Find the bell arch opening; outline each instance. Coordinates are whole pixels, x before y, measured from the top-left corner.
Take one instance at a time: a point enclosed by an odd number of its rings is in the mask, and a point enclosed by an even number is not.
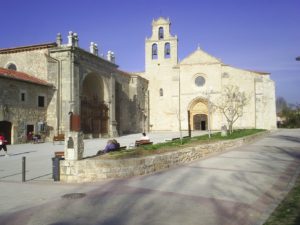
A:
[[[194,130],[208,130],[208,110],[207,101],[203,99],[199,98],[197,98],[191,102],[189,107],[190,115],[190,119],[189,123],[191,124],[191,129]]]
[[[109,110],[108,103],[105,102],[105,87],[103,79],[96,74],[88,74],[83,81],[82,85],[81,98],[81,108],[80,106],[81,112],[80,111],[81,119],[81,128],[82,132],[86,135],[90,135],[95,138],[106,135],[108,134],[108,130]]]

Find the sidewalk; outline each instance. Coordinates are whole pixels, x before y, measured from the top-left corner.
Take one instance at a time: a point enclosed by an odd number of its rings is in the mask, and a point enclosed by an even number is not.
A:
[[[88,191],[96,187],[103,182],[93,183],[88,185],[84,184],[63,184],[59,182],[54,182],[52,178],[52,159],[55,151],[63,151],[64,147],[64,143],[57,142],[54,144],[52,142],[48,143],[33,144],[31,143],[26,144],[12,145],[8,145],[8,157],[5,156],[3,151],[0,152],[0,191],[0,212],[14,212],[25,208],[29,205],[33,206],[52,200],[58,199],[64,194],[79,191]],[[84,140],[85,149],[84,153],[84,157],[96,154],[99,149],[104,149],[104,148],[109,138],[99,139],[90,139]],[[180,136],[179,132],[153,132],[147,134],[154,143],[162,142],[166,139],[176,138]],[[141,137],[140,133],[136,134],[133,134],[121,136],[116,138],[122,146],[129,146]],[[26,157],[26,182],[22,184],[22,157]],[[196,136],[206,134],[205,131],[192,132],[192,136]],[[189,134],[186,132],[182,132],[183,137]]]
[[[153,174],[126,179],[117,179],[94,183],[78,184],[64,184],[45,181],[31,181],[24,184],[18,182],[0,181],[0,205],[0,225],[20,224],[29,225],[61,224],[68,225],[95,225],[113,225],[117,224],[128,225],[218,225],[261,225],[289,190],[300,171],[300,129],[280,130],[254,143],[233,149],[227,152]],[[82,193],[83,197],[78,199],[62,198],[63,194]],[[5,159],[1,158],[0,165]]]
[[[14,145],[8,145],[8,151],[9,157],[4,156],[4,151],[0,151],[0,181],[21,182],[22,180],[22,157],[26,157],[26,181],[52,181],[52,159],[55,151],[64,151],[64,143],[56,142],[54,145],[51,141],[49,143],[31,144],[33,143]],[[84,140],[84,157],[95,155],[98,150],[105,148],[108,138],[100,138],[96,139],[88,139]],[[171,139],[180,136],[179,132],[153,132],[148,134],[148,135],[153,143],[163,142],[167,139]],[[129,146],[141,137],[140,133],[136,134],[132,134],[114,138],[123,146]],[[192,136],[202,135],[208,133],[205,131],[192,132]],[[187,136],[188,132],[182,132],[182,136]]]

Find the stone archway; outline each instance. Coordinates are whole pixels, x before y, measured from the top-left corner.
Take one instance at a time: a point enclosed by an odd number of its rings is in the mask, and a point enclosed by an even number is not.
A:
[[[8,121],[0,121],[0,134],[2,133],[8,142],[8,144],[11,144],[11,137],[12,123]]]
[[[208,128],[208,110],[207,101],[201,98],[196,98],[198,99],[195,99],[191,102],[189,107],[190,113],[190,119],[189,123],[191,124],[191,129],[194,130],[207,130]]]
[[[81,113],[80,111],[81,119],[81,129],[83,133],[87,135],[91,135],[96,138],[108,134],[108,123],[109,115],[108,117],[109,110],[108,103],[105,102],[105,89],[104,82],[102,78],[96,74],[91,73],[87,75],[83,81],[81,89]]]

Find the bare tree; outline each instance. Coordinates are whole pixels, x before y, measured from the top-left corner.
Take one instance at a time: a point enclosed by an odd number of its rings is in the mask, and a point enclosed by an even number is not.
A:
[[[229,132],[232,133],[233,131],[233,125],[238,119],[238,118],[242,117],[243,113],[243,109],[248,103],[250,98],[246,96],[245,92],[240,91],[239,87],[237,86],[229,85],[224,88],[221,94],[221,98],[219,100],[217,104],[214,104],[215,107],[220,110],[223,115],[224,115],[226,119],[228,124]]]

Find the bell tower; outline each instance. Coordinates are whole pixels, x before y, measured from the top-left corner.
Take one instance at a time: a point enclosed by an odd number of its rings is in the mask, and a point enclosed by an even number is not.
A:
[[[170,33],[170,26],[171,24],[169,20],[161,17],[156,20],[153,20],[152,25],[152,35],[150,38],[146,38],[145,45],[145,68],[146,72],[153,69],[158,66],[168,66],[172,67],[177,65],[178,59],[177,51],[178,47],[178,41],[177,36],[172,36]]]

